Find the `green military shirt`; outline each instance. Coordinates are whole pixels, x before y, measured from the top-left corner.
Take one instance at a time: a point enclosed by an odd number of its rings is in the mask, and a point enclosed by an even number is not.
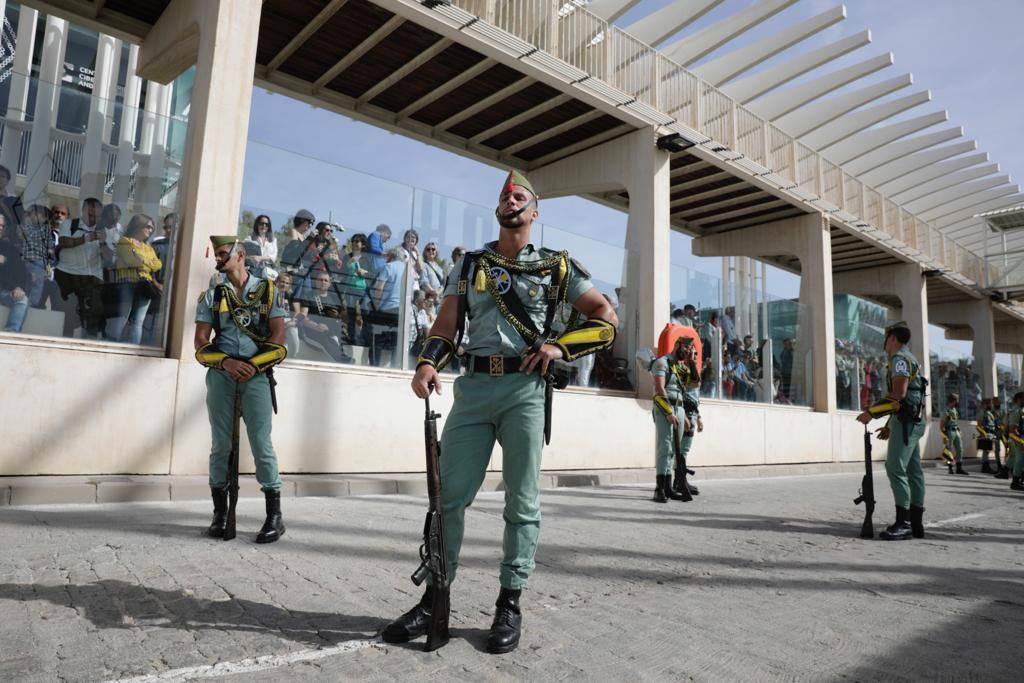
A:
[[[667,354],[653,361],[651,372],[655,377],[665,378],[665,387],[666,395],[672,403],[677,404],[681,401],[685,388],[680,382],[680,376],[685,381],[687,374],[686,367],[678,364],[671,354]]]
[[[914,405],[919,405],[923,399],[923,382],[920,376],[920,364],[907,347],[903,347],[894,354],[890,356],[887,374],[887,390],[891,391],[894,378],[899,377],[906,377],[910,380],[906,396],[904,401]]]
[[[216,340],[218,350],[232,357],[241,358],[250,358],[257,353],[258,348],[256,343],[238,327],[232,315],[222,308],[220,314],[220,330]],[[254,322],[258,322],[261,315],[267,315],[269,319],[285,316],[285,311],[281,303],[280,294],[275,287],[275,295],[269,311],[260,312],[261,300],[255,299],[242,313],[252,317]],[[216,287],[209,287],[199,300],[196,311],[195,322],[213,324],[215,319],[213,310]],[[251,274],[244,284],[242,300],[249,302],[263,278]],[[222,300],[226,305],[228,301],[226,297]]]
[[[997,418],[996,413],[991,410],[986,410],[983,414],[981,422],[982,428],[987,432],[990,437],[995,438],[995,434],[997,427]]]
[[[944,419],[945,431],[955,431],[959,430],[958,419],[959,421],[959,414],[957,408],[953,407],[946,408],[944,415]]]
[[[471,271],[466,289],[468,320],[466,335],[469,341],[463,343],[467,354],[477,356],[519,356],[527,348],[527,344],[515,327],[504,318],[489,291],[477,292],[474,283],[474,275]],[[512,273],[502,267],[492,267],[492,275],[498,287],[513,287],[531,319],[538,329],[543,329],[547,311],[548,286],[551,280],[550,275],[519,273]],[[566,301],[571,304],[594,286],[588,276],[570,260],[566,293]],[[517,255],[516,259],[522,262],[540,261],[551,256],[553,252],[537,249],[529,243]],[[444,296],[458,295],[458,282],[462,271],[463,257],[454,266],[445,285]],[[485,245],[486,251],[494,251],[497,241]]]

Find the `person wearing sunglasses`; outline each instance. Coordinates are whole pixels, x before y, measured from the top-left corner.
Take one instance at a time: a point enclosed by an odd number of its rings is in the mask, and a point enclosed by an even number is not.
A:
[[[250,236],[244,241],[247,256],[246,264],[250,271],[259,277],[275,280],[278,272],[273,268],[278,256],[278,247],[273,234],[271,220],[269,216],[262,214],[255,218]]]

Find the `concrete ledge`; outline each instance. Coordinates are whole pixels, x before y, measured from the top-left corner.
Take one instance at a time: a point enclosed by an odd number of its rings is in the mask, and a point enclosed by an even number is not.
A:
[[[201,476],[112,475],[108,476],[46,476],[0,477],[0,506],[159,501],[208,500],[210,495],[207,477]],[[427,494],[424,473],[382,473],[378,474],[296,474],[283,476],[282,497],[332,497],[399,494],[421,496]],[[712,480],[832,474],[851,474],[863,472],[863,463],[856,462],[712,467],[698,467],[695,482]],[[540,481],[541,489],[625,485],[647,485],[653,482],[653,469],[629,469],[577,471],[543,470]],[[243,475],[240,484],[240,497],[262,498],[260,486],[251,475]],[[500,491],[504,489],[500,472],[488,472],[481,487],[482,491]],[[941,461],[924,462],[924,467],[943,466]],[[878,473],[881,462],[875,461],[874,466]]]

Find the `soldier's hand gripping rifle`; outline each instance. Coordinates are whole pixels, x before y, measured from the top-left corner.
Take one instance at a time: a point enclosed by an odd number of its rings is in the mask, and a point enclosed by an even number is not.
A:
[[[870,433],[866,424],[864,430],[864,455],[865,473],[863,477],[859,496],[853,500],[856,505],[865,503],[865,516],[860,534],[860,538],[874,538],[872,518],[875,506],[872,464],[872,447]]]
[[[425,421],[426,467],[428,494],[428,505],[423,534],[423,542],[419,550],[421,563],[410,579],[419,587],[429,574],[433,591],[430,626],[428,630],[425,651],[432,651],[445,645],[449,640],[450,589],[446,548],[444,537],[439,459],[440,453],[436,421],[440,414],[430,410],[429,395],[425,400]]]
[[[236,380],[235,385],[232,425],[231,450],[228,461],[228,473],[226,485],[228,496],[228,508],[225,526],[222,538],[226,541],[236,537],[236,512],[239,490],[239,453],[241,406],[241,383]]]
[[[673,426],[672,436],[674,449],[675,461],[677,466],[675,470],[677,479],[681,478],[680,486],[675,487],[684,502],[689,502],[693,500],[686,478],[688,474],[694,474],[694,471],[686,467],[681,451],[680,434],[679,426]]]

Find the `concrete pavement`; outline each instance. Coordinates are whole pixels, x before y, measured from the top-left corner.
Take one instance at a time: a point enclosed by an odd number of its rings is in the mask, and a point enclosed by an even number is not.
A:
[[[467,540],[453,596],[453,641],[435,653],[381,643],[375,633],[419,597],[408,577],[415,567],[425,499],[409,495],[289,498],[284,509],[289,531],[281,542],[261,547],[251,540],[262,519],[261,501],[246,498],[240,505],[238,540],[223,543],[200,535],[209,518],[208,504],[199,501],[8,507],[0,509],[0,541],[7,550],[0,559],[0,679],[21,681],[194,680],[217,678],[244,680],[656,680],[1016,680],[1024,613],[1023,496],[990,476],[953,477],[928,468],[927,539],[895,543],[856,539],[863,510],[851,505],[860,481],[857,473],[704,481],[694,503],[654,504],[646,484],[554,489],[542,493],[544,519],[534,579],[523,597],[525,630],[521,649],[504,657],[482,651],[495,595],[501,525],[501,493],[483,492],[467,514]],[[881,473],[876,473],[876,531],[892,521],[891,494]]]

